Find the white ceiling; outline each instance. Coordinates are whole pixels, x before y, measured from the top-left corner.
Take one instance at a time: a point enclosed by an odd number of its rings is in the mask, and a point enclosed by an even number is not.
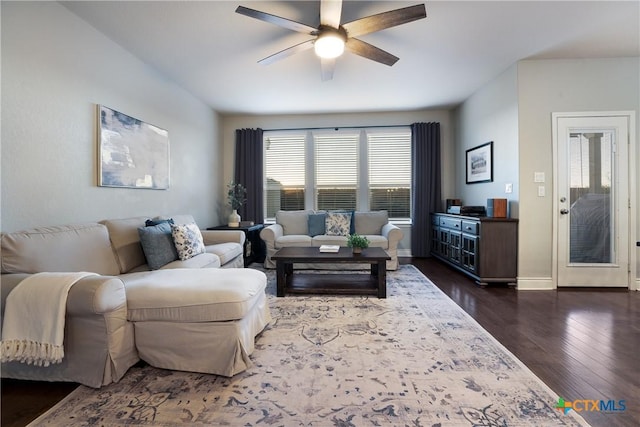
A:
[[[66,7],[110,38],[221,113],[266,114],[387,111],[451,107],[461,102],[493,78],[521,59],[623,57],[640,56],[640,5],[638,1],[538,1],[426,1],[427,18],[361,37],[366,41],[399,57],[399,61],[391,68],[346,52],[338,59],[333,80],[321,82],[319,59],[309,50],[267,66],[257,64],[258,60],[305,40],[311,37],[235,13],[236,6],[241,5],[315,26],[319,20],[319,1],[164,1],[62,2]],[[420,3],[400,1],[345,1],[341,21],[346,22],[370,15]]]

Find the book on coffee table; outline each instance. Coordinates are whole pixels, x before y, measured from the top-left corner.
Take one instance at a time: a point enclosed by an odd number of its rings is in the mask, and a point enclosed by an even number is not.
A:
[[[339,252],[340,245],[321,245],[319,249],[321,253],[322,252],[331,253],[335,253]]]

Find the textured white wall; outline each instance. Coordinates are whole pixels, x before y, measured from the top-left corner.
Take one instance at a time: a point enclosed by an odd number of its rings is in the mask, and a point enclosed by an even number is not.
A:
[[[2,65],[1,136],[2,163],[1,178],[1,230],[10,231],[37,226],[132,216],[174,213],[192,213],[201,227],[218,224],[216,207],[221,196],[219,183],[222,177],[221,148],[219,141],[219,117],[209,107],[159,74],[56,2],[1,2]],[[96,104],[103,104],[134,117],[168,130],[170,139],[171,165],[171,187],[168,191],[97,187],[97,123]]]
[[[551,287],[552,268],[554,261],[552,257],[553,188],[552,135],[551,112],[608,111],[636,111],[636,125],[640,108],[640,58],[612,58],[607,59],[547,60],[526,60],[518,63],[520,196],[519,275],[524,282],[531,282],[532,287],[546,286]],[[538,197],[537,192],[538,183],[533,182],[534,172],[545,172],[547,197]],[[640,198],[640,189],[637,183],[631,183],[631,197]],[[640,157],[636,157],[635,163],[636,171],[640,168]],[[640,251],[636,251],[636,264],[640,265]],[[640,218],[636,215],[636,230],[640,229]],[[631,143],[638,147],[638,138]],[[640,156],[640,149],[636,149],[636,155]],[[631,239],[638,240],[638,236],[631,236]]]
[[[519,181],[518,168],[518,118],[517,69],[514,65],[483,87],[464,102],[456,111],[456,151],[455,155],[456,173],[456,198],[461,198],[464,205],[477,206],[486,206],[488,198],[508,198],[510,217],[518,218]],[[493,182],[466,184],[466,150],[493,140]],[[509,194],[505,193],[506,183],[511,183],[513,192]]]

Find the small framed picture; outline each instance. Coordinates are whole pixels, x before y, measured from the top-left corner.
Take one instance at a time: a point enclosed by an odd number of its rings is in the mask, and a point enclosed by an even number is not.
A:
[[[491,141],[473,148],[466,150],[466,183],[470,184],[488,182],[493,182],[493,141]]]

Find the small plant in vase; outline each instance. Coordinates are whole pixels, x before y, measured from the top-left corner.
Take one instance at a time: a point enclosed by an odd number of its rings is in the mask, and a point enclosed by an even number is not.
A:
[[[364,236],[359,235],[354,233],[349,235],[347,239],[347,245],[353,249],[353,253],[361,253],[363,249],[369,248],[369,240]]]
[[[229,217],[228,222],[228,227],[239,227],[241,218],[237,211],[239,209],[246,203],[246,196],[247,190],[243,185],[239,183],[234,183],[232,180],[227,186],[227,196],[228,204],[232,207],[232,212]]]

